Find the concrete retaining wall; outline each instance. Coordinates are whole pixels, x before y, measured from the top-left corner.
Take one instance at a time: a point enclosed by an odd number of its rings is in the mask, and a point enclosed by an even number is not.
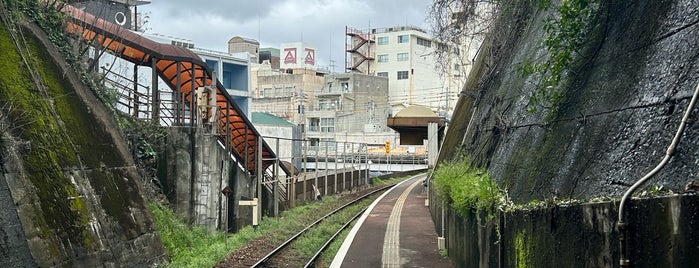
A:
[[[482,212],[473,211],[464,217],[457,215],[453,209],[448,208],[444,211],[446,242],[449,256],[456,267],[619,267],[619,234],[616,228],[618,202],[603,202],[564,206],[553,206],[545,208],[516,210],[495,215],[490,218]],[[695,195],[675,196],[633,200],[629,210],[629,255],[633,267],[694,267],[699,261],[699,240],[695,239],[699,232],[699,196]],[[431,210],[438,233],[442,232],[442,211],[438,200],[433,197]]]
[[[241,210],[238,205],[238,201],[245,197],[254,197],[254,179],[245,175],[230,157],[227,151],[218,144],[216,136],[204,133],[202,129],[183,127],[174,127],[169,129],[164,148],[164,153],[160,156],[159,176],[163,186],[163,191],[174,206],[175,212],[181,219],[185,219],[192,224],[203,226],[212,231],[217,229],[235,231],[246,224],[250,224],[252,211],[248,209]],[[231,190],[227,197],[223,191],[227,187]]]

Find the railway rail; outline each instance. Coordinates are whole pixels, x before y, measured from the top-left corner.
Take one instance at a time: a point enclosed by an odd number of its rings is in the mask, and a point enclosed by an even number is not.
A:
[[[279,255],[280,252],[291,245],[296,239],[315,227],[326,219],[349,207],[378,193],[389,189],[396,184],[391,184],[372,191],[351,201],[344,205],[332,211],[309,225],[299,232],[294,235],[271,251],[268,254],[261,258],[254,264],[250,267],[269,267],[270,261],[274,258]],[[362,210],[349,220],[330,238],[327,241],[308,261],[304,267],[314,267],[314,264],[319,256],[325,251],[332,241],[345,229],[350,226],[352,222],[356,220],[367,208],[362,209]]]

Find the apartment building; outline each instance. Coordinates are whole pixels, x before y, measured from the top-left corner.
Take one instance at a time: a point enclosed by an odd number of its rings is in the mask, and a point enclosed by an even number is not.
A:
[[[388,105],[388,78],[356,73],[344,73],[342,74],[332,74],[325,76],[324,85],[315,92],[315,100],[311,109],[305,114],[306,130],[306,136],[312,149],[323,141],[356,142],[375,144],[383,143],[387,140],[393,140],[394,133],[387,128],[386,121],[391,109]]]
[[[270,63],[263,63],[254,68],[252,76],[254,82],[253,111],[260,112],[269,113],[289,121],[304,126],[303,113],[312,108],[315,97],[315,91],[323,86],[324,77],[326,73],[308,69],[285,69],[281,70],[272,68]]]
[[[261,51],[260,57],[266,59],[259,64],[255,64],[252,71],[253,104],[252,110],[256,112],[269,113],[302,126],[306,123],[303,118],[304,111],[311,110],[315,99],[315,92],[322,87],[327,70],[317,69],[315,58],[315,48],[301,42],[283,43],[280,49],[266,48]]]
[[[347,52],[346,69],[349,71],[388,78],[389,88],[389,96],[388,101],[391,108],[391,114],[394,115],[404,108],[413,105],[421,105],[429,107],[442,116],[449,114],[454,108],[458,92],[461,90],[462,82],[453,80],[454,76],[437,70],[434,53],[438,49],[450,49],[445,45],[434,41],[425,30],[412,26],[396,26],[398,27],[380,28],[363,31],[350,28],[345,29],[347,37],[346,44]]]

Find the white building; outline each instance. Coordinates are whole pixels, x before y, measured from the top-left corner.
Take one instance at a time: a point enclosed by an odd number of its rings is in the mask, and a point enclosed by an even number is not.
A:
[[[371,29],[370,31],[361,31],[348,28],[346,32],[348,37],[347,44],[348,57],[346,67],[350,71],[385,77],[389,79],[389,104],[392,108],[391,114],[394,115],[404,108],[415,104],[429,107],[440,115],[448,115],[455,105],[458,92],[461,90],[460,86],[450,81],[450,76],[439,72],[436,67],[434,53],[435,49],[449,49],[444,45],[432,40],[425,30],[412,26],[399,26],[395,27]]]
[[[305,115],[306,129],[306,137],[310,143],[310,149],[323,149],[315,147],[324,142],[352,142],[374,144],[382,144],[386,141],[394,141],[395,134],[386,126],[387,116],[390,109],[387,104],[388,83],[387,79],[379,77],[355,73],[345,73],[343,74],[333,74],[325,76],[324,86],[314,92],[315,98],[314,103]]]

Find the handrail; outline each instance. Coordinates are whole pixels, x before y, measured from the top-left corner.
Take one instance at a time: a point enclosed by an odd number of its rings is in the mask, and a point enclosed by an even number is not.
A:
[[[255,148],[257,148],[257,142],[261,142],[263,146],[261,158],[266,159],[276,158],[276,154],[260,136],[258,132],[221,83],[212,79],[212,69],[197,55],[188,49],[168,44],[161,44],[110,22],[103,20],[70,5],[65,5],[61,11],[69,17],[66,29],[69,34],[77,35],[87,41],[109,50],[119,57],[137,65],[153,67],[159,77],[174,91],[182,94],[184,103],[195,105],[196,100],[193,96],[196,88],[214,85],[216,90],[215,94],[209,94],[209,103],[216,103],[216,109],[208,109],[208,117],[221,118],[217,125],[218,137],[223,144],[230,144],[231,153],[239,162],[243,162],[252,175],[257,173]],[[276,162],[264,160],[261,169],[265,170]],[[288,176],[292,173],[283,165],[281,168]],[[214,101],[212,95],[216,97]]]

